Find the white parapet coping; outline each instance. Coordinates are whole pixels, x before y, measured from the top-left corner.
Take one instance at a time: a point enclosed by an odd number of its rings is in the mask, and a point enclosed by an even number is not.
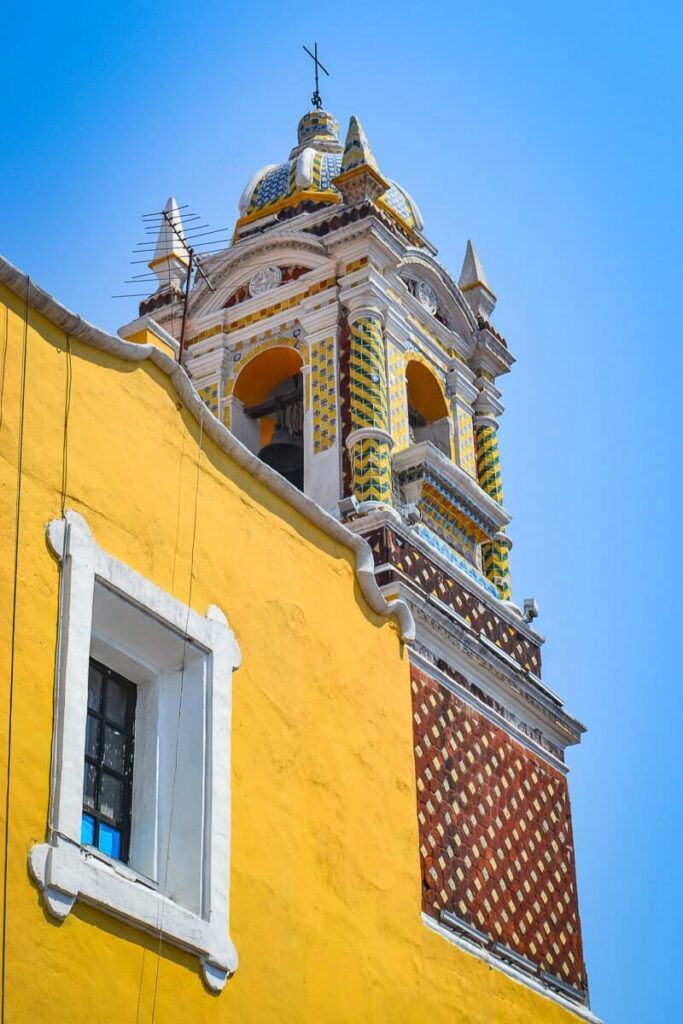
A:
[[[415,637],[415,624],[408,604],[401,599],[387,601],[376,582],[372,550],[365,540],[342,524],[248,450],[208,409],[182,366],[153,345],[127,342],[93,325],[65,307],[6,259],[0,255],[0,282],[21,298],[28,298],[30,304],[64,332],[116,357],[129,361],[142,363],[148,360],[168,376],[185,407],[203,427],[206,434],[239,465],[335,541],[356,553],[356,573],[361,591],[370,608],[378,615],[397,618],[402,642],[411,643]]]

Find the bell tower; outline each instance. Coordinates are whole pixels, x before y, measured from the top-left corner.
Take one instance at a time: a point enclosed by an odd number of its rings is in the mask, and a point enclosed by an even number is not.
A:
[[[352,116],[343,142],[335,116],[317,107],[303,115],[288,160],[262,167],[243,189],[232,246],[203,260],[204,280],[196,280],[189,294],[184,366],[208,408],[243,444],[333,516],[365,539],[373,555],[377,583],[387,597],[408,601],[416,622],[416,639],[409,649],[413,710],[416,790],[423,921],[442,935],[568,1007],[588,1003],[580,930],[565,749],[580,740],[583,728],[541,676],[542,637],[511,597],[509,515],[504,503],[497,430],[503,409],[499,382],[515,363],[506,340],[490,320],[497,301],[474,246],[468,241],[458,281],[439,262],[416,203],[379,165],[358,118]],[[134,339],[146,325],[178,337],[182,297],[160,279],[160,287],[141,304],[140,318],[119,332]],[[162,254],[180,281],[179,255],[160,243]]]

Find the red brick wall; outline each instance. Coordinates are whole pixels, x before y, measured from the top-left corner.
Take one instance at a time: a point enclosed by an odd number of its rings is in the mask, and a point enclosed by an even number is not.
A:
[[[567,780],[562,774],[415,666],[411,667],[419,827],[424,911],[435,918],[446,909],[580,990],[586,988],[577,900],[573,842]]]

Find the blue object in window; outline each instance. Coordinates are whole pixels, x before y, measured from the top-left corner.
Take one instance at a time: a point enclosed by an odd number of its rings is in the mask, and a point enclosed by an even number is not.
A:
[[[85,845],[91,845],[94,843],[95,821],[93,817],[87,814],[83,814],[82,820],[81,843]]]
[[[121,835],[120,831],[100,821],[99,828],[98,847],[101,851],[114,859],[121,859]]]

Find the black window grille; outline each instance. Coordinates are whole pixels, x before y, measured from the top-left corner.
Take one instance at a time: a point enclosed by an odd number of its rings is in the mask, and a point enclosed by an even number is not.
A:
[[[94,846],[111,857],[127,863],[129,856],[132,795],[136,685],[91,657],[89,667],[87,719],[83,794],[82,843]]]

